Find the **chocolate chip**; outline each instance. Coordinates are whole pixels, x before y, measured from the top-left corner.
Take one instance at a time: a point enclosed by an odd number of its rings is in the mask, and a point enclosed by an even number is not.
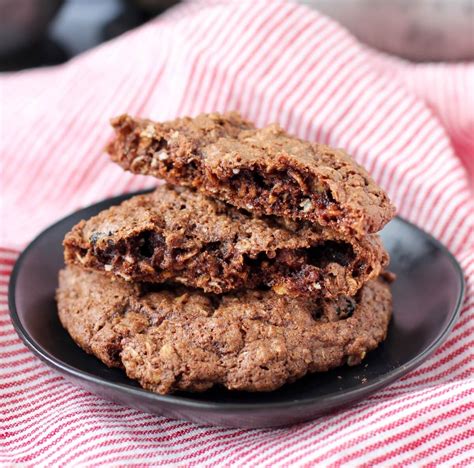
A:
[[[326,267],[330,263],[337,263],[343,266],[347,266],[352,261],[355,256],[351,245],[342,242],[330,241],[326,241],[320,245],[309,249],[308,260],[312,265],[322,268]]]
[[[156,249],[163,246],[164,240],[162,236],[158,234],[151,231],[146,231],[142,233],[138,241],[138,254],[145,258],[149,258],[153,257]]]

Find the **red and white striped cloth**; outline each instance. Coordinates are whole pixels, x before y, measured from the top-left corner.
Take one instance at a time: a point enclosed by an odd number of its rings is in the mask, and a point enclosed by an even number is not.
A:
[[[275,0],[201,1],[179,6],[157,20],[59,66],[1,76],[1,192],[2,202],[0,247],[0,464],[5,465],[197,464],[254,465],[322,464],[327,465],[468,465],[474,463],[474,273],[473,198],[469,178],[474,172],[474,65],[414,65],[369,51],[333,21],[304,7]],[[107,160],[102,149],[111,134],[107,119],[123,112],[163,119],[206,111],[236,109],[260,125],[278,120],[286,129],[304,138],[348,149],[389,193],[402,215],[430,232],[448,246],[462,264],[467,280],[467,296],[459,322],[441,349],[421,367],[385,389],[351,407],[304,424],[273,430],[246,430],[198,427],[191,423],[157,417],[111,403],[75,387],[40,363],[20,342],[9,320],[6,295],[9,274],[19,250],[38,232],[59,217],[102,198],[153,185],[152,179],[127,174]]]

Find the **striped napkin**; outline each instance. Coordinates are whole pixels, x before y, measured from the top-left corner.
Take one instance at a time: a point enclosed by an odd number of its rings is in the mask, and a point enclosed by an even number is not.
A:
[[[187,2],[144,26],[71,60],[65,65],[0,76],[1,165],[0,298],[0,464],[40,466],[71,465],[254,465],[322,464],[326,466],[351,465],[468,465],[474,463],[474,254],[472,178],[474,174],[474,66],[470,64],[412,64],[369,51],[336,23],[305,7],[277,0],[206,1]],[[8,314],[6,293],[10,271],[19,251],[43,228],[73,210],[109,196],[154,185],[150,178],[128,174],[108,161],[102,150],[111,133],[108,117],[125,112],[161,120],[185,114],[236,109],[259,126],[274,121],[303,138],[346,148],[389,193],[400,214],[439,238],[458,257],[467,278],[467,295],[460,319],[445,344],[424,365],[383,390],[345,410],[337,411],[308,423],[272,430],[246,430],[199,427],[191,423],[166,419],[119,406],[77,388],[45,367],[25,348],[13,330]]]

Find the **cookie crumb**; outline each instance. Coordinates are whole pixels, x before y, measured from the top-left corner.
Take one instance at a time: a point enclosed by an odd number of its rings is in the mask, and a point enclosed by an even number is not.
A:
[[[155,135],[156,134],[154,125],[150,124],[148,125],[147,125],[145,129],[140,132],[140,137],[144,138],[148,138],[150,139],[154,137]]]
[[[310,199],[304,199],[299,205],[299,207],[303,209],[301,210],[305,213],[309,212],[312,209],[313,205]]]

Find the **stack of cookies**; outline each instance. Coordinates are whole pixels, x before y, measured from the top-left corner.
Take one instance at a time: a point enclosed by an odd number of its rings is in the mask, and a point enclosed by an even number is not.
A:
[[[122,368],[145,388],[163,394],[178,391],[203,391],[217,384],[233,390],[270,391],[310,373],[325,371],[341,365],[356,365],[385,338],[391,313],[390,275],[384,272],[389,259],[376,233],[394,216],[394,209],[384,191],[343,151],[297,139],[274,124],[259,130],[235,113],[208,114],[161,123],[124,116],[112,120],[116,135],[108,147],[111,158],[128,171],[162,178],[168,183],[147,194],[137,195],[76,225],[64,240],[66,267],[60,274],[57,296],[60,321],[78,345],[108,365]]]

